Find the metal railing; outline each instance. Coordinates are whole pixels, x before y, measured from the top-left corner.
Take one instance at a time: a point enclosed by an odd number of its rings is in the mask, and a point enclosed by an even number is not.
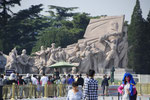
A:
[[[136,83],[136,88],[139,95],[150,95],[150,83],[145,84],[147,83],[138,83],[137,85]]]
[[[3,98],[4,100],[7,99],[13,99],[28,98],[38,98],[45,97],[43,98],[54,97],[65,97],[67,94],[67,85],[65,84],[49,84],[51,85],[46,84],[45,86],[37,85],[30,84],[28,85],[18,85],[14,84],[12,85],[4,85],[2,91],[3,89],[3,94],[2,92]]]
[[[46,84],[45,86],[29,84],[27,85],[18,85],[15,84],[11,85],[4,85],[3,88],[3,98],[4,100],[7,99],[11,99],[28,98],[40,98],[45,97],[43,98],[59,97],[66,97],[68,92],[68,87],[70,87],[66,84],[48,84],[50,85]],[[150,84],[138,83],[136,86],[136,88],[139,96],[140,95],[146,95],[150,96]],[[113,95],[118,92],[117,89],[120,84],[119,82],[118,85],[111,85],[110,88],[109,92]],[[101,94],[100,92],[102,91],[99,85],[99,94]]]

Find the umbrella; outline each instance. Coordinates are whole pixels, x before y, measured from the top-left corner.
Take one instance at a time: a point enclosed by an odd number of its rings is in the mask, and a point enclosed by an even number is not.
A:
[[[48,67],[53,68],[60,68],[73,67],[77,67],[77,65],[71,64],[69,62],[65,62],[61,61],[62,62],[58,62]]]

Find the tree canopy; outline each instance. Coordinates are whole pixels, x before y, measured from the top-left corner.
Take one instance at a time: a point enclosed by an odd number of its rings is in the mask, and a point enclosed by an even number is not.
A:
[[[130,50],[129,48],[128,57],[129,61],[128,66],[129,68],[133,68],[136,73],[150,73],[150,72],[147,71],[150,70],[148,63],[150,62],[150,56],[149,57],[146,55],[150,55],[148,53],[149,52],[148,48],[149,44],[148,45],[149,37],[147,31],[147,30],[146,26],[147,27],[145,19],[143,19],[142,15],[142,11],[140,7],[140,3],[139,0],[136,0],[136,5],[135,5],[131,19],[131,22],[128,28],[128,39],[129,45],[131,48]]]

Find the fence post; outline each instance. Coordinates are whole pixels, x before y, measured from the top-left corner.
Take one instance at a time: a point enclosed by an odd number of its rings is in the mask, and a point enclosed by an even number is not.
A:
[[[48,88],[47,84],[45,84],[44,89],[44,98],[48,98],[48,89],[46,88]]]
[[[15,100],[15,83],[13,83],[12,86],[12,95],[11,100]]]
[[[141,83],[141,76],[142,75],[138,74],[139,83]]]
[[[118,100],[120,100],[120,93],[118,91]]]
[[[3,85],[0,84],[0,100],[4,99],[3,98]]]
[[[148,94],[148,86],[150,85],[146,84],[147,86],[146,85],[147,89],[147,93],[145,94]]]
[[[62,84],[59,84],[59,97],[63,96],[62,95]]]
[[[31,84],[30,82],[29,87],[29,93],[28,97],[31,98],[32,98],[33,92],[32,82]]]

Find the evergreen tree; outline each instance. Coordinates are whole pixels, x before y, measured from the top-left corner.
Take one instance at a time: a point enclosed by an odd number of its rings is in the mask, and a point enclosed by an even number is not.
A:
[[[50,14],[50,16],[48,16],[51,23],[51,25],[43,30],[42,29],[39,33],[39,38],[37,42],[32,50],[32,52],[38,51],[42,45],[45,47],[50,47],[52,42],[56,43],[56,46],[66,47],[67,45],[72,44],[77,42],[79,38],[80,39],[84,37],[83,36],[85,32],[85,30],[89,22],[89,18],[88,14],[84,13],[73,13],[72,11],[77,8],[76,7],[72,7],[66,8],[67,7],[52,6],[51,4],[50,9],[50,11],[48,11]],[[53,11],[54,9],[55,11],[55,12]],[[70,20],[67,19],[70,18]]]
[[[42,9],[42,5],[40,4],[38,5],[33,5],[28,9],[21,10],[17,13],[10,17],[5,26],[5,27],[0,29],[0,31],[1,35],[0,35],[2,39],[0,39],[0,44],[2,44],[4,45],[0,47],[2,51],[3,48],[3,52],[6,54],[8,54],[11,50],[12,48],[17,47],[18,52],[20,53],[22,49],[26,49],[28,54],[30,54],[31,51],[34,43],[36,41],[36,37],[38,33],[39,30],[42,30],[43,27],[47,28],[49,22],[46,22],[46,19],[45,19],[41,16],[39,14]]]
[[[21,0],[0,0],[0,51],[4,51],[3,52],[5,51],[5,47],[9,48],[8,43],[4,44],[6,42],[4,36],[8,35],[7,34],[6,30],[7,30],[6,24],[7,26],[8,20],[12,17],[10,16],[15,14],[11,11],[11,9],[9,8],[14,7],[16,6],[14,5],[20,5],[18,6],[22,5],[20,3]]]
[[[146,22],[145,21],[146,26],[145,33],[146,33],[145,36],[146,46],[146,50],[144,51],[145,55],[145,62],[146,66],[145,71],[146,74],[150,74],[150,70],[149,72],[150,68],[150,11],[149,11]]]
[[[128,63],[128,67],[133,68],[136,73],[144,73],[143,66],[144,68],[144,51],[143,51],[145,48],[144,33],[143,29],[144,30],[143,26],[144,24],[144,19],[142,17],[142,12],[140,7],[140,3],[139,0],[136,0],[136,4],[134,8],[131,20],[131,24],[129,25],[128,32],[128,37],[129,47],[131,47],[131,48],[128,53],[128,57],[129,61]]]
[[[57,20],[60,21],[60,20],[65,20],[70,17],[74,16],[76,13],[73,13],[71,12],[72,11],[78,8],[78,7],[60,7],[60,6],[49,5],[49,11],[48,11],[50,14],[53,17]],[[56,11],[54,12],[54,11]],[[55,12],[57,12],[55,13]]]

